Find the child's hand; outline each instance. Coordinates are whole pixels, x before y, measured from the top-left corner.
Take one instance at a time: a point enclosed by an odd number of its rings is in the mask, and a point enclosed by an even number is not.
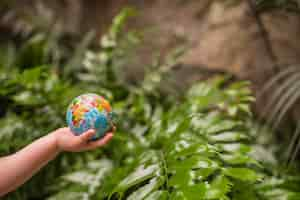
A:
[[[105,145],[113,136],[112,132],[116,131],[114,126],[113,130],[105,135],[102,139],[95,141],[91,142],[90,138],[94,136],[96,131],[90,130],[78,136],[73,135],[73,134],[69,128],[62,128],[58,129],[53,132],[42,137],[12,155],[0,158],[0,177],[1,175],[0,184],[0,198],[9,192],[15,189],[26,181],[31,177],[46,164],[51,160],[55,158],[61,151],[70,151],[75,152],[89,150]]]
[[[109,140],[113,137],[113,133],[111,132],[106,134],[102,139],[94,141],[90,141],[90,138],[95,135],[95,130],[91,129],[82,134],[78,136],[75,136],[68,127],[64,127],[66,128],[61,128],[55,131],[54,132],[55,137],[58,149],[61,151],[79,152],[82,151],[91,150],[104,145],[109,142]]]

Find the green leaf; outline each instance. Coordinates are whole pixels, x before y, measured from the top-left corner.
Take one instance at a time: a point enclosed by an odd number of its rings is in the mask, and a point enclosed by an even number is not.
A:
[[[245,153],[249,153],[251,151],[251,147],[247,145],[240,143],[231,143],[229,144],[220,144],[218,145],[222,150],[230,153],[239,152],[245,154]]]
[[[141,183],[146,180],[153,178],[156,174],[159,169],[159,165],[155,164],[147,166],[144,165],[141,165],[136,168],[135,171],[128,175],[126,178],[121,181],[115,190],[115,192],[119,192],[121,193],[131,187],[140,183]]]
[[[175,173],[169,180],[169,186],[172,186],[176,188],[183,188],[188,186],[194,184],[195,172],[191,170],[192,171],[190,171],[186,169],[177,169]]]
[[[207,156],[214,155],[216,151],[213,149],[207,144],[195,143],[197,144],[191,144],[185,140],[181,140],[172,145],[172,146],[168,156],[172,156],[172,158],[176,159],[194,155],[197,154],[205,155]]]
[[[238,112],[238,106],[232,106],[228,108],[228,112],[230,116],[236,116],[236,115]]]
[[[221,176],[221,175],[215,178],[212,183],[207,186],[207,191],[205,194],[205,198],[203,199],[228,199],[228,197],[226,195],[230,192],[232,185],[232,184],[225,176]]]
[[[19,74],[18,78],[17,76],[18,81],[26,87],[28,88],[32,88],[34,86],[41,86],[42,82],[38,82],[42,75],[43,75],[44,69],[45,67],[43,66],[41,67],[37,67],[29,69],[24,70],[22,74]]]
[[[242,124],[239,122],[229,120],[225,120],[225,119],[215,124],[207,129],[206,132],[209,134],[217,133],[225,131],[230,130],[237,127],[238,126],[239,126]]]
[[[248,138],[243,132],[229,131],[230,132],[225,132],[215,135],[213,135],[209,136],[209,140],[213,142],[233,142],[247,139]]]
[[[112,36],[112,37],[116,38],[119,33],[120,33],[128,18],[135,15],[136,14],[136,10],[133,9],[128,7],[128,8],[123,9],[120,14],[119,14],[113,19],[113,23],[111,27],[110,32]]]
[[[175,200],[199,200],[204,199],[205,194],[207,189],[205,184],[204,183],[200,183],[200,184],[191,185],[183,188],[179,190],[176,190],[171,194],[170,199]]]
[[[238,104],[238,108],[242,111],[246,113],[250,116],[252,116],[252,113],[250,109],[250,105],[248,104]]]
[[[168,192],[165,190],[158,190],[154,192],[153,192],[144,199],[146,200],[167,200],[168,198]]]
[[[76,171],[78,172],[74,172],[63,176],[62,178],[68,181],[81,184],[84,185],[88,185],[92,183],[95,177],[94,174],[90,173],[86,171]]]
[[[235,165],[236,164],[258,164],[257,161],[250,157],[250,156],[238,153],[233,153],[235,154],[222,154],[220,155],[221,159],[223,159],[226,163]]]
[[[201,130],[205,133],[209,135],[231,130],[235,128],[239,128],[243,124],[239,121],[228,120],[221,115],[217,113],[212,112],[212,113],[206,116],[200,115],[202,116],[197,116],[193,118],[192,123],[195,127],[197,130]]]
[[[211,175],[213,175],[215,172],[216,174],[219,168],[203,168],[195,170],[195,179],[199,181],[199,180],[202,181],[203,181]]]
[[[254,171],[250,169],[246,168],[225,168],[222,170],[224,174],[230,177],[244,181],[249,181],[253,182],[257,181],[261,179],[261,176]]]
[[[19,93],[14,96],[13,95],[13,99],[17,104],[26,105],[36,106],[45,103],[45,99],[39,95],[40,94],[35,95],[30,91],[24,91]]]
[[[257,192],[255,186],[254,188],[252,183],[238,182],[238,184],[235,184],[233,188],[232,189],[233,191],[231,192],[233,200],[239,200],[243,199],[250,200],[256,200],[260,198],[258,197]]]
[[[163,180],[162,180],[158,178],[152,178],[149,183],[142,187],[141,187],[130,195],[127,199],[128,200],[142,200],[149,194],[160,187],[163,183]]]
[[[219,165],[220,164],[216,161],[208,158],[204,156],[196,155],[192,156],[187,158],[188,159],[178,160],[169,160],[168,165],[170,170],[174,170],[185,169],[189,170],[192,169],[211,168],[217,168]]]

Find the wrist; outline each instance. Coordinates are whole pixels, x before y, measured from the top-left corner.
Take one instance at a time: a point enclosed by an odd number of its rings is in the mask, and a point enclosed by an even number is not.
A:
[[[57,130],[53,132],[49,135],[51,135],[53,144],[56,152],[58,153],[62,152],[62,149],[59,144],[59,137],[60,139],[59,135],[59,131]]]

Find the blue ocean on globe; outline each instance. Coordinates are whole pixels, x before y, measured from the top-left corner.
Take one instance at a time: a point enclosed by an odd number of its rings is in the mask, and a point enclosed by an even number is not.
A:
[[[66,118],[67,123],[71,130],[75,135],[79,135],[85,132],[90,129],[96,129],[96,134],[90,139],[95,140],[101,138],[109,131],[111,130],[114,125],[114,115],[109,104],[103,97],[93,94],[86,94],[75,98],[67,109]]]

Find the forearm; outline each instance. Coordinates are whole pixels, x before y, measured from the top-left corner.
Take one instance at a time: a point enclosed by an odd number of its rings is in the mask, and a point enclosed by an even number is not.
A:
[[[108,132],[102,139],[95,141],[91,142],[90,140],[95,134],[95,130],[89,130],[79,136],[74,135],[68,127],[58,129],[51,133],[37,140],[31,144],[14,154],[0,159],[0,197],[11,191],[15,189],[26,181],[31,177],[45,165],[51,160],[55,158],[60,151],[69,151],[74,152],[91,150],[104,145],[112,138],[113,134]]]
[[[38,171],[51,160],[55,158],[59,152],[59,148],[57,147],[56,136],[54,132],[50,134],[45,136],[37,140],[31,144],[14,154],[0,159],[0,197],[9,192],[13,190],[22,184],[35,174]]]

